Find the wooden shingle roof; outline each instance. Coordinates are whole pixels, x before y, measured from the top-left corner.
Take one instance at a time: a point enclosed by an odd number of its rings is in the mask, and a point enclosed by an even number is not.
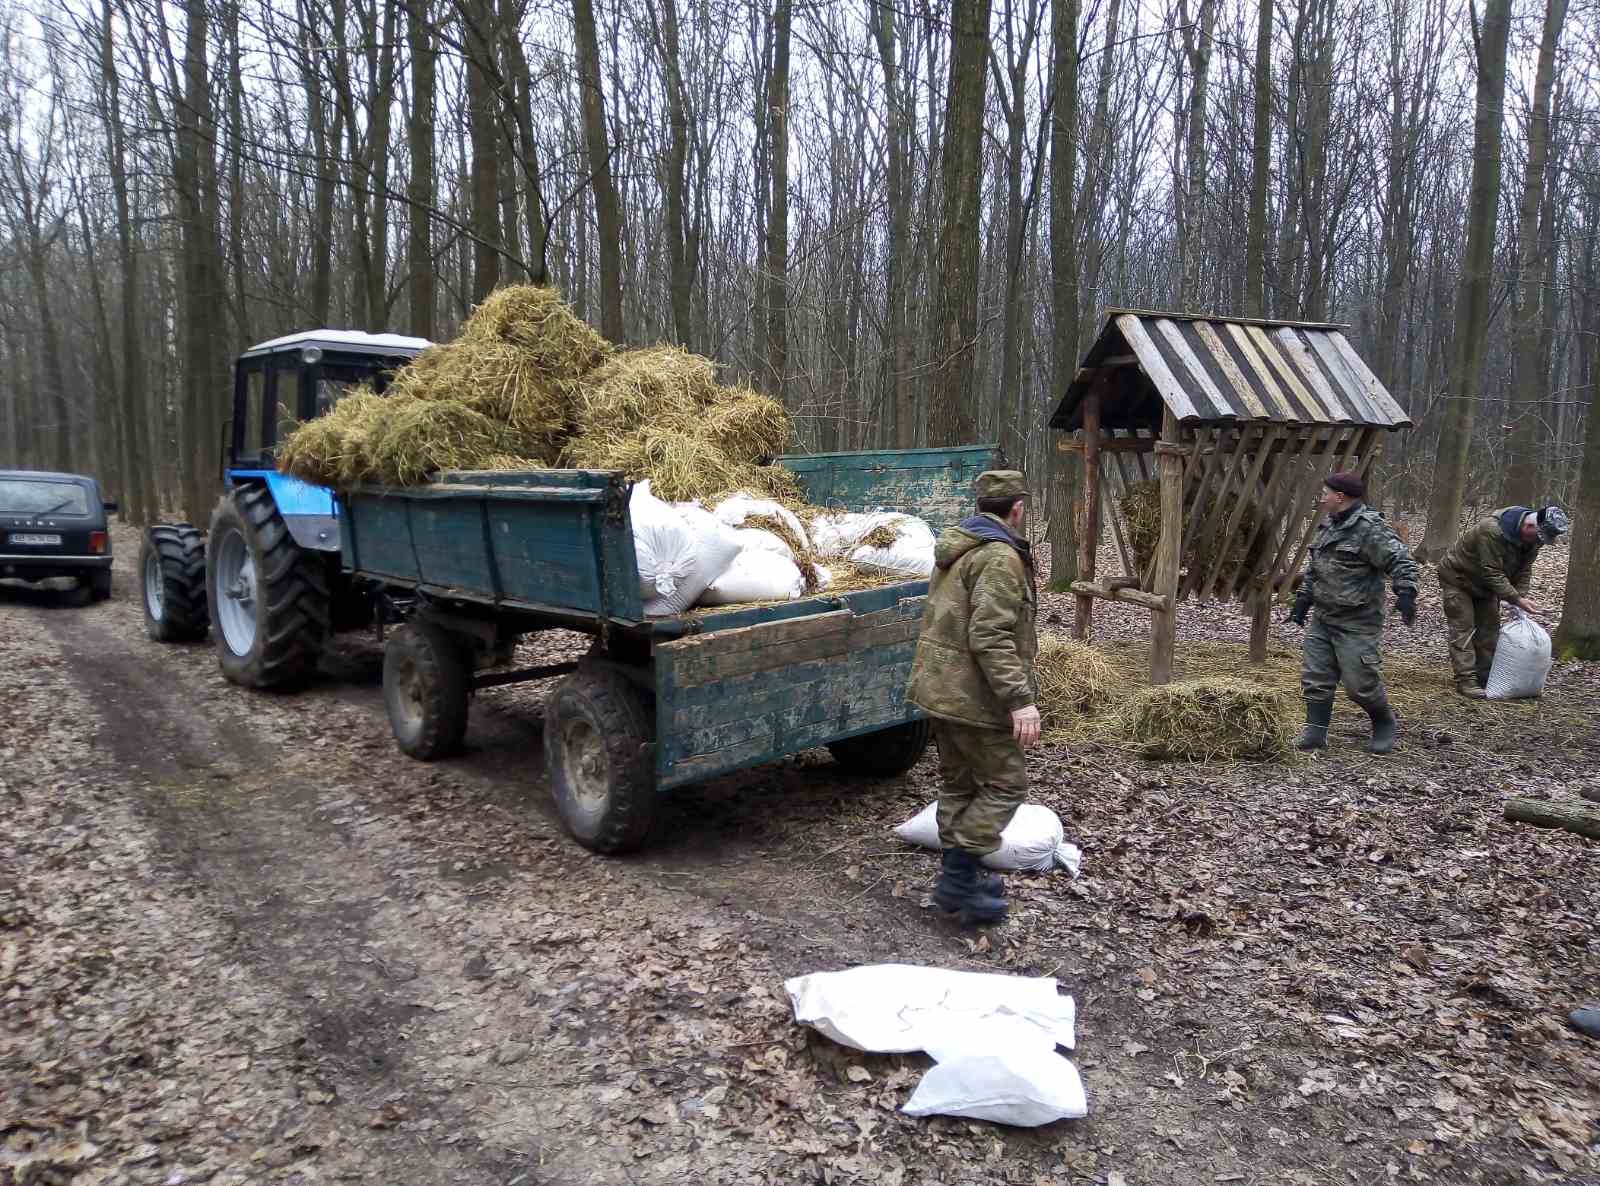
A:
[[[1400,429],[1412,422],[1347,340],[1339,325],[1278,322],[1130,310],[1109,310],[1104,326],[1050,421],[1052,428],[1071,430],[1081,428],[1081,404],[1092,382],[1103,376],[1109,383],[1102,413],[1104,428],[1159,428],[1163,405],[1185,424],[1269,422],[1304,425],[1333,424]]]

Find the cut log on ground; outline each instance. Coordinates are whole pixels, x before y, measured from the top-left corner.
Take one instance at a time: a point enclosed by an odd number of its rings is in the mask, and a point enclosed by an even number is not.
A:
[[[1594,839],[1600,839],[1600,808],[1592,808],[1575,801],[1570,802],[1541,800],[1526,798],[1513,798],[1506,801],[1504,813],[1508,820],[1529,823],[1537,826],[1561,828]]]

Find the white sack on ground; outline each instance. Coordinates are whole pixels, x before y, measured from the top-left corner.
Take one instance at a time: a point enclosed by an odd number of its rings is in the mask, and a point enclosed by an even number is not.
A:
[[[926,1050],[939,1064],[927,1073],[903,1109],[909,1115],[946,1114],[1021,1126],[1033,1126],[1087,1114],[1086,1098],[1075,1066],[1054,1051],[1075,1044],[1073,998],[1059,994],[1054,978],[1027,978],[900,965],[874,965],[799,977],[785,982],[797,1020],[852,1048],[884,1053]]]
[[[997,870],[1047,872],[1058,864],[1077,878],[1081,867],[1081,852],[1078,847],[1064,840],[1064,830],[1058,815],[1049,808],[1036,804],[1022,804],[1001,834],[1001,848],[981,859],[984,865]],[[934,850],[941,849],[937,823],[937,800],[894,829],[894,834],[906,842]]]
[[[798,1022],[809,1025],[838,1043],[868,1052],[889,1053],[924,1050],[953,1034],[995,1017],[1007,1017],[1037,1033],[1039,1042],[1071,1048],[1074,1044],[1074,999],[1059,994],[1055,978],[964,972],[902,964],[882,964],[796,977],[784,982]]]
[[[804,595],[804,578],[793,561],[777,553],[761,550],[744,550],[737,555],[729,566],[702,594],[700,602],[705,605],[722,605],[781,600],[795,600]]]
[[[738,528],[751,516],[766,516],[781,520],[792,530],[804,549],[809,546],[808,533],[796,515],[776,501],[757,498],[745,493],[736,493],[724,499],[716,507],[714,513],[720,521],[731,527]]]
[[[1485,689],[1487,698],[1496,700],[1540,697],[1553,661],[1551,640],[1547,631],[1520,609],[1514,609],[1514,620],[1501,629]]]
[[[690,505],[671,506],[653,497],[647,480],[634,486],[629,504],[644,611],[649,616],[671,616],[691,607],[711,583],[723,574],[740,553],[740,544],[734,532],[701,508]]]

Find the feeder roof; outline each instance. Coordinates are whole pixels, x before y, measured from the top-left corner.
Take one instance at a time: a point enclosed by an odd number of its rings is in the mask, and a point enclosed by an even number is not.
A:
[[[1398,429],[1411,425],[1409,418],[1346,339],[1341,326],[1112,309],[1050,421],[1052,428],[1071,431],[1082,427],[1082,404],[1092,382],[1103,375],[1108,382],[1101,413],[1103,429],[1159,428],[1164,405],[1183,423],[1273,422],[1297,425],[1353,425]]]

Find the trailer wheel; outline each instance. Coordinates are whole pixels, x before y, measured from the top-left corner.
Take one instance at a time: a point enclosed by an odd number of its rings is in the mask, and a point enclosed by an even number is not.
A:
[[[251,688],[284,688],[305,681],[315,670],[329,631],[329,584],[327,564],[322,553],[307,553],[297,546],[266,488],[247,485],[220,499],[211,519],[207,567],[207,597],[221,670],[229,681]]]
[[[139,561],[144,619],[148,637],[159,642],[194,641],[205,637],[210,622],[206,596],[205,542],[201,532],[190,524],[154,524],[143,533]]]
[[[828,743],[828,748],[837,763],[854,773],[878,777],[898,776],[911,769],[922,757],[931,736],[931,725],[928,719],[923,718],[871,733],[859,735]]]
[[[383,688],[385,706],[393,734],[401,750],[412,757],[426,761],[453,754],[461,748],[467,726],[471,671],[470,659],[461,643],[445,629],[430,623],[412,621],[395,630],[384,647]]]
[[[587,848],[601,853],[620,853],[639,847],[654,822],[657,803],[654,770],[654,720],[643,695],[621,673],[598,664],[585,665],[558,684],[545,707],[544,740],[548,776],[560,815],[574,838]]]

